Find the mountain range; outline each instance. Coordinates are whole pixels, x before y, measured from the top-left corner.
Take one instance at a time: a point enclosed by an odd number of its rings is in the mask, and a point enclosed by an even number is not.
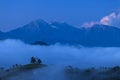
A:
[[[33,21],[27,24],[22,27],[12,30],[8,32],[1,32],[0,30],[0,39],[18,39],[24,41],[26,43],[30,43],[41,42],[49,44],[61,43],[62,44],[79,45],[81,45],[91,47],[91,46],[96,47],[120,47],[120,29],[113,26],[110,26],[98,24],[95,25],[90,28],[77,28],[73,26],[66,23],[62,23],[58,22],[48,23],[42,20],[35,20],[37,21]]]

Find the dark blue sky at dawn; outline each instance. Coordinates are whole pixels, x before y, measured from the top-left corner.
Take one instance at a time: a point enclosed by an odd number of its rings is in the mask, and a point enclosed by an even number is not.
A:
[[[42,19],[48,22],[56,21],[65,22],[66,22],[75,26],[79,26],[83,24],[84,22],[97,21],[98,21],[103,17],[113,12],[114,12],[118,13],[120,9],[120,0],[0,0],[0,30],[5,31],[7,31],[15,28],[20,27],[30,22],[31,21],[38,19]]]

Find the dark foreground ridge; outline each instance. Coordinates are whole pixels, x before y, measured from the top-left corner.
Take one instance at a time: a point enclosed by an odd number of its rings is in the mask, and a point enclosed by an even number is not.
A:
[[[18,74],[24,73],[28,71],[40,68],[43,68],[47,66],[48,65],[42,64],[28,64],[18,67],[10,69],[0,71],[0,80],[7,80],[5,79],[9,80],[9,77],[14,76],[17,74],[20,75]]]
[[[31,59],[30,64],[20,65],[16,64],[12,66],[12,68],[4,70],[4,68],[1,68],[0,71],[0,80],[7,80],[5,79],[9,80],[7,79],[11,76],[15,76],[14,75],[18,74],[32,70],[40,68],[43,68],[47,66],[48,65],[42,64],[42,62],[39,58],[31,57]]]
[[[38,80],[42,79],[40,77],[44,76],[48,77],[46,76],[52,73],[50,72],[48,71],[47,74],[44,73],[44,69],[49,69],[50,66],[51,65],[48,65],[42,64],[42,62],[39,58],[31,57],[31,62],[30,64],[20,65],[17,64],[13,66],[14,67],[6,70],[5,70],[1,68],[0,73],[0,80],[16,80],[16,79],[19,80]],[[64,66],[64,67],[61,72],[62,72],[62,75],[64,75],[65,79],[61,79],[64,80],[120,80],[120,68],[119,66],[111,67],[107,68],[109,67],[103,67],[98,69],[94,68],[90,68],[86,69],[75,68],[72,66]],[[50,68],[51,70],[49,70],[54,72],[56,69],[55,65],[54,68]],[[43,74],[38,73],[35,71],[40,71],[38,70],[43,70]],[[60,77],[57,77],[58,78],[54,80],[60,80]],[[9,78],[14,77],[15,77],[15,79],[11,79]],[[52,77],[50,78],[55,77],[57,76],[50,76]],[[53,73],[54,74],[52,75],[56,75],[56,73]],[[40,75],[38,76],[36,78],[36,75]],[[46,80],[50,80],[52,79],[48,79]],[[60,73],[59,75],[61,75]],[[17,75],[17,79],[16,77]],[[31,78],[32,76],[32,79]]]
[[[98,69],[93,68],[85,69],[74,68],[71,66],[67,66],[65,67],[64,67],[62,75],[63,73],[64,75],[66,80],[120,80],[120,75],[119,77],[120,73],[120,67],[118,66],[117,66],[110,68],[104,68],[106,67]],[[40,77],[44,76],[39,74],[34,74],[34,71],[37,70],[42,70],[40,69],[51,67],[43,64],[28,64],[26,65],[25,65],[22,67],[14,69],[12,69],[8,71],[4,71],[1,75],[1,76],[0,80],[9,80],[10,77],[13,76],[11,77],[16,76],[20,76],[21,79],[18,80],[24,80],[29,79],[29,77],[37,75],[39,75],[38,79],[40,79]],[[23,74],[29,74],[27,73],[31,73],[34,75],[26,76],[20,75]],[[32,78],[34,79],[30,79],[32,80],[36,80],[36,78]],[[46,76],[46,78],[49,73],[48,71]],[[59,76],[58,79],[55,80],[59,80]]]

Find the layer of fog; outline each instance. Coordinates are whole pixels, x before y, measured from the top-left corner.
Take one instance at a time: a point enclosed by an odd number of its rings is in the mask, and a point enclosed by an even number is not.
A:
[[[109,66],[120,65],[120,48],[111,47],[104,48],[100,47],[92,48],[79,47],[69,46],[59,45],[59,44],[48,46],[35,46],[26,44],[18,40],[6,40],[4,41],[0,41],[0,67],[9,67],[14,64],[23,64],[30,63],[30,59],[32,55],[33,56],[40,58],[44,64],[51,65],[72,65],[76,67],[84,68],[89,67],[98,67]]]
[[[11,76],[8,77],[4,80],[67,80],[65,74],[63,70],[63,67],[53,66],[48,66],[50,67],[45,68],[47,67],[44,68],[36,69],[24,72],[16,74],[16,73],[11,75]]]

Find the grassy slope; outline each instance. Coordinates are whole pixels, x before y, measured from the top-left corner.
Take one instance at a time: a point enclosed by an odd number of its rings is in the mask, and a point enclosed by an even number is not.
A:
[[[20,69],[26,70],[29,69],[33,69],[46,67],[48,65],[42,64],[29,64],[25,65],[19,68]]]
[[[10,77],[16,75],[18,75],[23,72],[33,70],[34,69],[47,67],[47,65],[43,64],[25,64],[27,65],[23,65],[23,66],[12,69],[11,69],[8,71],[2,72],[4,73],[0,76],[0,80],[3,79],[1,80],[5,80]]]

